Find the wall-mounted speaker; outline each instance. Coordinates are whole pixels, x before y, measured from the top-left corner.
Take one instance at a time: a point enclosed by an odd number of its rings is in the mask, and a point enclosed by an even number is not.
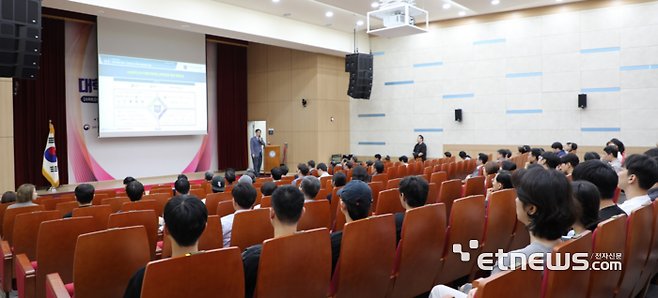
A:
[[[40,57],[41,37],[41,0],[2,0],[0,3],[0,77],[10,77],[28,79],[36,79]]]
[[[578,107],[583,109],[587,108],[587,94],[579,94],[578,97]]]
[[[369,99],[371,94],[373,75],[373,56],[369,54],[355,53],[346,56],[345,63],[345,71],[350,73],[350,80],[347,94],[352,98]]]
[[[462,120],[462,109],[455,109],[455,121],[461,122]]]

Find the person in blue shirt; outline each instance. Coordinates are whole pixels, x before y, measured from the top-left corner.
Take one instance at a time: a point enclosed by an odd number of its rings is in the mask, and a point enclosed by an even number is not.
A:
[[[562,143],[558,142],[554,142],[551,146],[553,153],[555,153],[560,157],[566,154],[567,153],[563,150],[563,146]]]

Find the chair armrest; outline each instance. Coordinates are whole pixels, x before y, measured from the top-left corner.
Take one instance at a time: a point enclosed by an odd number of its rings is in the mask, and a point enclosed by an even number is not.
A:
[[[25,298],[36,298],[36,271],[28,258],[25,254],[20,254],[16,256],[16,271],[17,289],[20,297]]]
[[[0,279],[3,292],[7,293],[12,291],[12,268],[13,254],[10,246],[7,241],[2,241],[0,244],[0,248],[3,258],[2,262],[0,262]]]
[[[58,273],[54,273],[46,275],[46,298],[71,298],[67,289],[61,278]]]

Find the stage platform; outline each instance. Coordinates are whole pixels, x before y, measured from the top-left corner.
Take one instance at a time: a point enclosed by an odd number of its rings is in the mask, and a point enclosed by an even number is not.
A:
[[[165,176],[151,177],[140,178],[134,177],[144,185],[146,191],[150,190],[151,186],[160,185],[171,185],[173,189],[173,186],[178,176],[179,175],[169,175]],[[49,196],[58,197],[65,194],[70,194],[74,192],[75,187],[80,184],[67,184],[65,185],[61,185],[53,191],[49,191],[48,189],[38,189],[37,192],[38,196]],[[87,183],[94,186],[96,190],[108,190],[112,189],[116,190],[123,191],[124,187],[123,180],[117,180],[94,182]],[[189,180],[190,181],[199,184],[203,181],[205,172],[185,173]],[[236,181],[246,171],[236,171]],[[224,176],[225,171],[214,171],[215,175],[219,175]]]

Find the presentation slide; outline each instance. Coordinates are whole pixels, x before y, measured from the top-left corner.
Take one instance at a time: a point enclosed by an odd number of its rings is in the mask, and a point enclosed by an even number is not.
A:
[[[207,105],[206,66],[202,64],[148,59],[99,54],[99,137],[125,137],[191,135],[205,135],[207,131]]]

